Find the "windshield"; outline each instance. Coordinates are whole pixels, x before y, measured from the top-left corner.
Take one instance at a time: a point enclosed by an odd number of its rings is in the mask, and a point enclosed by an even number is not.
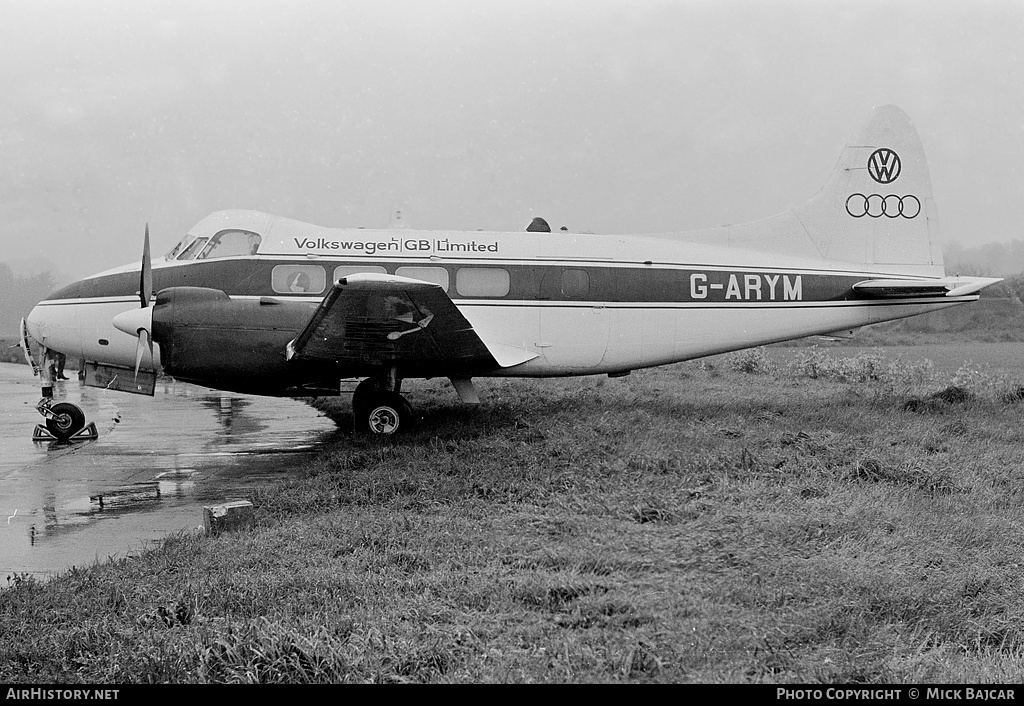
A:
[[[257,252],[262,238],[257,234],[249,231],[239,230],[227,230],[219,233],[212,238],[210,242],[197,259],[208,259],[255,255]]]
[[[196,239],[178,256],[177,260],[189,260],[193,258],[200,249],[204,246],[208,239],[209,238],[202,237]]]
[[[187,234],[168,252],[164,256],[166,260],[174,260],[186,245],[192,238],[191,234]]]

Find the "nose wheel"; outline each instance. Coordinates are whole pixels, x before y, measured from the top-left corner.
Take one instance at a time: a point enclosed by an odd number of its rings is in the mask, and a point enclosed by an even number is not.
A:
[[[48,399],[44,398],[36,408],[45,417],[45,425],[41,424],[36,426],[33,435],[33,441],[78,441],[93,440],[98,438],[98,432],[94,423],[86,423],[85,415],[81,408],[71,402],[63,402],[53,403]]]
[[[21,344],[25,352],[27,360],[32,363],[34,373],[41,377],[42,397],[35,408],[44,418],[44,424],[37,424],[33,432],[33,441],[75,441],[94,440],[98,438],[98,432],[94,423],[86,423],[85,415],[81,408],[70,402],[53,402],[55,365],[56,359],[55,353],[47,348],[43,348],[41,364],[36,365],[34,357],[31,355],[25,320],[23,318],[21,327],[22,339]],[[63,364],[60,364],[60,374],[63,374]]]
[[[85,427],[85,416],[83,411],[76,405],[66,402],[51,405],[50,410],[53,416],[46,419],[45,423],[48,431],[60,440],[67,440]]]

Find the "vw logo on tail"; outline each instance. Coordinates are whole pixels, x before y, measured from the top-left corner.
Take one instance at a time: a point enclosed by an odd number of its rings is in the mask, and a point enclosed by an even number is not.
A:
[[[881,184],[888,184],[894,181],[899,177],[901,170],[901,161],[898,155],[893,150],[886,148],[875,150],[870,156],[868,162],[868,171],[871,177],[877,182]]]

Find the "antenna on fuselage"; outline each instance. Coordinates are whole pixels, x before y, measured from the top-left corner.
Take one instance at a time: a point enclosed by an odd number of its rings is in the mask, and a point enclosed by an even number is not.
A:
[[[392,215],[390,222],[389,227],[393,229],[403,229],[407,227],[403,219],[402,210],[395,210]]]

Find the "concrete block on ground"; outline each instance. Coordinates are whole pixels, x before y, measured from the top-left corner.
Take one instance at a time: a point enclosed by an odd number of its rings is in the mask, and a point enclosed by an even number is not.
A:
[[[223,504],[212,506],[204,506],[204,528],[206,536],[214,536],[226,531],[233,531],[241,529],[252,529],[255,525],[254,507],[250,501],[232,501]]]

